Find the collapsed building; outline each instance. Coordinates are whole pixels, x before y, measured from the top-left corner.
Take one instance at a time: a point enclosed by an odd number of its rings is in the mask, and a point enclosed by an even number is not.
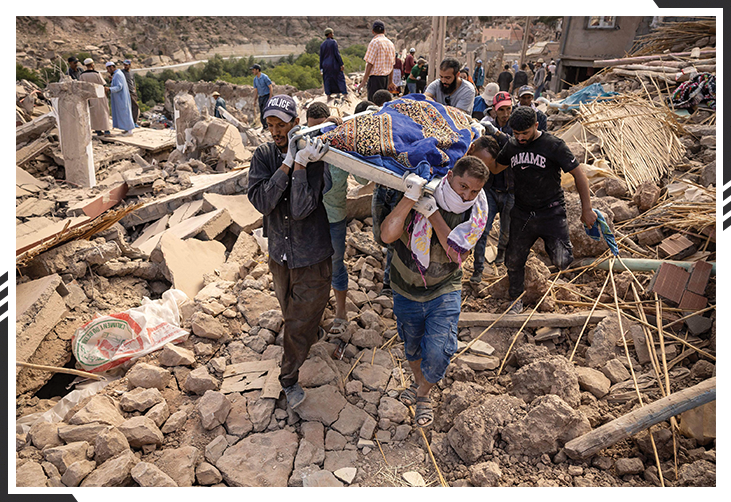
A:
[[[589,239],[581,225],[578,195],[568,182],[564,186],[576,264],[558,275],[538,242],[526,267],[526,300],[535,310],[509,317],[505,268],[494,266],[477,286],[464,282],[458,353],[434,392],[435,422],[426,432],[413,427],[413,413],[397,399],[409,378],[389,296],[381,295],[385,252],[374,240],[370,212],[373,185],[350,184],[347,203],[348,324],[342,358],[333,358],[337,344],[324,340],[314,345],[299,375],[308,397],[296,412],[288,408],[276,378],[282,353],[283,321],[266,262],[266,240],[261,236],[262,217],[246,198],[248,161],[267,135],[257,128],[253,88],[228,84],[167,82],[165,108],[173,128],[151,123],[130,137],[87,137],[76,119],[68,121],[52,99],[82,102],[88,95],[65,88],[42,90],[20,81],[16,91],[16,293],[16,486],[706,486],[715,486],[715,368],[716,353],[715,204],[716,113],[706,102],[675,110],[656,75],[605,71],[560,94],[547,92],[549,130],[566,141],[591,180],[592,204],[603,212],[618,241],[619,259],[610,263],[605,243]],[[119,363],[98,381],[88,369],[72,342],[79,329],[101,316],[122,319],[151,302],[163,302],[171,289],[182,291],[186,299],[174,301],[178,326],[185,334],[145,354]],[[660,131],[633,147],[633,155],[601,125],[610,121],[632,131]],[[597,82],[616,97],[563,107],[562,100]],[[650,424],[627,434],[595,439],[627,417]],[[682,395],[684,404],[702,399],[705,404],[668,415],[667,396]],[[274,92],[294,95],[302,111],[319,96],[277,85]],[[210,117],[214,89],[230,103],[226,119]],[[350,115],[357,101],[353,94],[329,104],[335,113]],[[333,297],[322,325],[334,318]],[[64,388],[76,378],[73,393]],[[489,239],[497,243],[497,226]]]

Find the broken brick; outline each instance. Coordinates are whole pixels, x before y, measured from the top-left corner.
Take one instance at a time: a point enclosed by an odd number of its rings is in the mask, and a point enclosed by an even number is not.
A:
[[[655,275],[650,286],[650,290],[667,299],[676,303],[680,303],[684,291],[690,275],[684,268],[668,263],[662,263]]]
[[[713,266],[709,263],[705,261],[699,261],[694,263],[691,269],[691,274],[686,289],[699,295],[703,295],[709,280]]]

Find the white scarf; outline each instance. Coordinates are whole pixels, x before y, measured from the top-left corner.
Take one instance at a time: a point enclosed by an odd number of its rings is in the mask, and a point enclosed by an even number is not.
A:
[[[445,175],[435,189],[434,196],[439,207],[453,213],[460,214],[471,208],[471,215],[469,220],[458,225],[450,232],[448,239],[448,246],[458,252],[458,256],[473,248],[485,229],[488,215],[488,206],[485,193],[482,189],[474,200],[464,201],[452,188]],[[430,256],[430,246],[432,234],[432,225],[425,216],[417,212],[414,218],[413,230],[410,240],[410,247],[412,252],[417,259],[420,271],[426,270],[429,264]]]

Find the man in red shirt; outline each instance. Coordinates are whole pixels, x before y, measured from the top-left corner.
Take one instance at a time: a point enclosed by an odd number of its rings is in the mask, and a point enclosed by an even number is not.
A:
[[[416,63],[414,56],[415,52],[415,48],[411,48],[408,55],[406,57],[403,64],[404,68],[404,75],[407,76],[409,75],[413,67]]]

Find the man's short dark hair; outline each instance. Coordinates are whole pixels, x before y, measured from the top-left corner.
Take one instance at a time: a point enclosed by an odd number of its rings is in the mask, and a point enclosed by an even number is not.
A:
[[[323,102],[315,101],[307,108],[306,117],[307,119],[311,118],[315,119],[319,119],[326,118],[330,116],[330,110],[328,106]]]
[[[485,135],[478,137],[473,143],[475,152],[486,150],[495,160],[500,152],[500,147],[497,141],[494,137]]]
[[[375,105],[381,107],[385,103],[392,100],[392,95],[389,90],[384,89],[380,89],[374,93],[373,97],[373,101]]]
[[[522,63],[524,64],[521,64],[521,69],[524,70],[527,68],[527,64],[526,63]]]
[[[482,181],[483,185],[487,181],[489,174],[489,170],[482,160],[474,156],[470,155],[463,157],[457,161],[452,169],[455,176],[467,176],[475,178]]]
[[[386,32],[385,31],[385,25],[382,21],[378,20],[375,20],[372,26],[372,31],[378,34]]]
[[[509,69],[509,65],[507,64],[505,64],[504,67],[505,70],[508,70]]]
[[[439,70],[445,71],[451,68],[455,76],[459,74],[461,65],[457,59],[449,57],[443,60],[440,64]]]
[[[355,114],[363,112],[370,106],[372,106],[376,104],[372,102],[367,100],[363,100],[357,104],[354,110]]]
[[[529,129],[537,123],[537,118],[535,110],[529,106],[519,106],[511,114],[508,122],[509,126],[515,131],[521,132]]]

